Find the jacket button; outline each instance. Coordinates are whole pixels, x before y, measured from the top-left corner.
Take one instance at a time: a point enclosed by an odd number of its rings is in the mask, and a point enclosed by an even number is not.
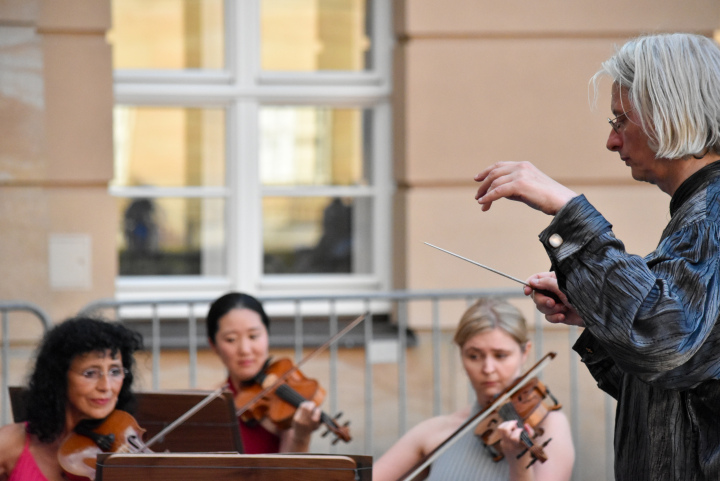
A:
[[[564,242],[562,237],[558,234],[554,234],[550,236],[548,241],[549,243],[552,247],[557,248],[562,245],[563,241]]]

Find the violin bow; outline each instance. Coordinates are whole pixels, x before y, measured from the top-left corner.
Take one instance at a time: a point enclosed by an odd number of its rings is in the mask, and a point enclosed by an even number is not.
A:
[[[270,391],[278,386],[282,383],[305,363],[327,348],[365,319],[369,315],[369,311],[357,317],[352,323],[332,337],[321,346],[297,363],[294,367],[278,378],[276,382],[262,391],[242,407],[235,412],[238,417]],[[221,395],[223,391],[227,389],[228,385],[227,383],[210,393],[203,399],[151,438],[148,442],[144,444],[144,449],[147,449],[179,426],[213,400]]]
[[[239,416],[270,391],[278,386],[297,370],[306,362],[324,350],[343,336],[366,318],[370,312],[366,312],[357,318],[350,324],[331,338],[324,344],[308,355],[282,376],[274,383],[270,386],[262,391],[244,406],[236,411],[236,415]],[[227,389],[228,385],[227,382],[211,393],[159,432],[144,445],[148,448],[167,435],[213,400],[221,395],[223,391]]]
[[[148,448],[168,434],[213,400],[221,395],[228,385],[226,383],[209,394],[195,405],[155,435],[145,444],[145,448]]]
[[[282,384],[305,363],[319,354],[367,318],[369,311],[359,316],[352,322],[342,330],[337,333],[329,339],[322,345],[310,353],[297,363],[289,370],[277,378],[275,382],[265,388],[244,405],[236,409],[236,416],[240,416],[258,401],[271,391]]]
[[[496,397],[494,402],[488,407],[470,418],[448,438],[426,456],[426,458],[417,464],[399,478],[398,481],[409,481],[414,479],[420,474],[433,462],[464,435],[475,428],[479,423],[503,404],[525,384],[525,382],[533,377],[538,373],[556,356],[556,352],[549,352],[524,374],[517,379],[502,393]]]

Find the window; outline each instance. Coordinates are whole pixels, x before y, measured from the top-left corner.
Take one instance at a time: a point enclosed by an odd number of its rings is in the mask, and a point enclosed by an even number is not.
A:
[[[390,243],[392,180],[390,133],[391,2],[380,0],[152,0],[112,0],[113,27],[107,37],[113,47],[116,103],[114,118],[115,174],[110,190],[117,200],[119,222],[117,232],[119,275],[116,294],[122,298],[167,295],[215,295],[231,288],[265,294],[320,288],[334,292],[385,289],[390,287]]]

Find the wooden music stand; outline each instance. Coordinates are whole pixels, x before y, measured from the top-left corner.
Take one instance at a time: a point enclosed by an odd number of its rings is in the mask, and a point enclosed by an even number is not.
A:
[[[141,479],[145,481],[163,481],[169,479],[176,481],[196,481],[212,479],[216,481],[241,479],[245,481],[273,481],[286,479],[296,481],[372,481],[372,457],[351,455],[287,454],[269,455],[243,455],[231,453],[201,454],[190,453],[186,454],[173,453],[161,454],[111,454],[98,454],[96,481],[124,481],[128,479]]]
[[[225,451],[242,453],[243,449],[232,394],[224,391],[220,396],[212,401],[163,438],[149,448],[156,452],[192,452],[196,453]],[[210,392],[199,391],[183,392],[140,392],[135,393],[137,402],[134,417],[142,428],[147,430],[143,440],[148,441],[163,429],[205,398]],[[20,422],[25,420],[25,410],[22,401],[22,394],[25,388],[13,385],[9,390],[14,421]]]
[[[22,398],[25,388],[18,386],[9,386],[8,388],[11,407],[14,423],[22,422],[26,420],[25,413],[25,409]]]
[[[224,451],[242,453],[243,449],[232,394],[226,391],[212,401],[149,448],[156,452],[188,452],[199,453]],[[147,442],[163,429],[206,398],[210,392],[136,392],[137,405],[133,415],[141,427],[147,430],[143,438]]]

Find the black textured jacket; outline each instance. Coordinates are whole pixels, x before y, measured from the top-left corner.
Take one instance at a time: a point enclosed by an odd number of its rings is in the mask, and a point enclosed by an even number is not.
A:
[[[560,286],[584,320],[586,328],[574,346],[600,387],[618,401],[614,437],[616,479],[620,481],[665,480],[687,481],[720,479],[720,325],[717,321],[720,311],[720,161],[700,170],[684,182],[673,196],[670,207],[672,217],[664,231],[657,249],[644,258],[626,253],[621,241],[615,238],[610,225],[583,196],[575,197],[557,215],[540,237],[549,255]]]

